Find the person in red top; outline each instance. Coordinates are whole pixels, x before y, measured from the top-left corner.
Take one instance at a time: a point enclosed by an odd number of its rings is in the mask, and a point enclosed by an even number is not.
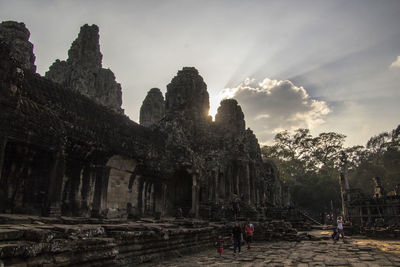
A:
[[[215,244],[215,245],[217,248],[217,254],[218,252],[221,258],[223,254],[223,250],[224,248],[225,242],[221,235],[219,235],[217,240]]]
[[[251,245],[253,237],[254,230],[254,226],[252,223],[251,225],[249,221],[247,221],[245,228],[246,237],[246,241],[248,245],[248,251],[251,247]]]

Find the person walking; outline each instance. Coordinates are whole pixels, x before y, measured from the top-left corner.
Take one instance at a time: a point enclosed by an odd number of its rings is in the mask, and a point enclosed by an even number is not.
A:
[[[237,250],[240,255],[241,251],[241,243],[243,239],[243,233],[242,229],[237,221],[236,223],[235,221],[235,225],[232,231],[232,237],[234,245],[234,250],[233,255],[236,256],[237,256],[236,252]]]
[[[215,244],[215,245],[217,248],[217,252],[220,256],[221,258],[223,254],[223,250],[224,248],[225,242],[221,235],[219,235],[217,240]]]
[[[337,241],[340,237],[341,234],[343,242],[345,241],[344,230],[342,217],[340,215],[337,220],[337,231],[338,229],[337,237]]]
[[[254,225],[249,222],[249,220],[248,220],[245,227],[246,239],[247,245],[248,245],[247,249],[249,250],[251,249],[251,245],[253,237],[254,229]]]

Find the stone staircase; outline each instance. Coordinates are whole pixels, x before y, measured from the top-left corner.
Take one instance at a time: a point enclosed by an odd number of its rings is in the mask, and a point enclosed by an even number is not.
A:
[[[226,202],[217,204],[210,202],[208,203],[203,203],[200,205],[199,214],[201,218],[213,221],[218,221],[222,220],[227,221],[231,221],[231,222],[235,221],[234,216],[232,209],[232,203]],[[257,210],[255,207],[243,201],[240,204],[240,211],[237,220],[240,221],[247,221],[245,220],[257,221],[263,216],[262,212]]]
[[[251,221],[258,220],[259,214],[259,213],[256,208],[243,201],[240,204],[240,210],[238,220],[242,221],[251,220]]]
[[[315,225],[322,225],[322,224],[313,218],[312,217],[308,212],[301,210],[298,211],[302,214],[303,218],[304,218],[309,221]]]

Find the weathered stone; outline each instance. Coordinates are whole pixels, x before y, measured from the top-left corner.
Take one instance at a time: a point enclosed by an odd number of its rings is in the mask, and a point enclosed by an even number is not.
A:
[[[67,88],[73,89],[103,105],[108,107],[115,111],[122,113],[121,104],[122,106],[122,98],[121,85],[115,81],[114,73],[109,69],[102,68],[102,55],[100,51],[99,38],[99,28],[95,25],[90,26],[86,24],[82,26],[77,39],[72,44],[68,54],[68,59],[65,61],[56,60],[45,75],[49,79]]]
[[[187,67],[182,69],[166,88],[165,116],[162,110],[164,103],[161,93],[155,89],[151,91],[143,106],[143,124],[154,124],[151,128],[137,124],[118,112],[112,112],[108,107],[120,112],[120,88],[110,71],[102,69],[98,27],[85,25],[69,51],[69,58],[65,61],[56,61],[44,78],[31,72],[20,75],[20,66],[13,58],[7,45],[0,43],[0,212],[32,214],[29,218],[0,218],[4,223],[25,222],[34,228],[23,234],[24,241],[22,245],[14,240],[15,235],[4,234],[3,238],[13,243],[3,249],[5,254],[36,259],[41,266],[40,255],[56,254],[49,265],[79,265],[83,261],[90,265],[116,265],[129,266],[163,257],[190,252],[213,243],[218,233],[227,233],[234,216],[231,209],[233,199],[240,199],[240,212],[236,219],[243,221],[249,218],[257,229],[256,240],[280,240],[295,241],[312,239],[311,235],[298,235],[291,223],[277,218],[283,214],[289,218],[296,217],[283,206],[285,196],[281,193],[282,185],[275,165],[271,162],[263,162],[257,138],[250,129],[246,129],[243,113],[235,100],[223,100],[214,123],[208,114],[209,98],[206,85],[196,69]],[[285,247],[279,246],[274,256],[274,264],[287,262],[289,246],[287,242]],[[255,261],[255,254],[241,260]],[[38,215],[49,215],[57,217],[43,219]],[[218,220],[224,224],[209,223]]]
[[[28,29],[26,28],[24,23],[20,23],[13,21],[6,21],[1,23],[0,24],[0,41],[6,43],[10,48],[11,54],[20,65],[23,69],[31,71],[36,72],[35,60],[35,56],[33,52],[33,44],[29,41],[30,33]]]
[[[208,114],[209,110],[209,95],[207,91],[207,85],[206,85],[196,69],[192,67],[184,67],[172,80],[170,84],[167,85],[166,102],[166,115],[172,117],[183,117],[187,120],[192,120],[196,124],[201,124],[205,121],[210,119]]]
[[[161,92],[158,88],[152,88],[148,93],[142,104],[141,108],[140,109],[140,124],[146,127],[148,127],[154,124],[159,122],[165,115],[165,103],[164,98]]]
[[[220,129],[223,134],[230,134],[233,138],[241,134],[245,131],[245,126],[244,115],[241,108],[236,100],[232,99],[226,99],[221,101],[220,106],[215,117],[215,123]]]

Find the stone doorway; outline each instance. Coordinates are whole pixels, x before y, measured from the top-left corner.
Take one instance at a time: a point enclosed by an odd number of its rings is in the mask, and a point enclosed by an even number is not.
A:
[[[167,205],[168,215],[176,216],[177,211],[180,207],[182,210],[182,215],[187,217],[192,207],[192,175],[185,170],[180,170],[174,174],[171,178],[168,183],[167,190]]]

